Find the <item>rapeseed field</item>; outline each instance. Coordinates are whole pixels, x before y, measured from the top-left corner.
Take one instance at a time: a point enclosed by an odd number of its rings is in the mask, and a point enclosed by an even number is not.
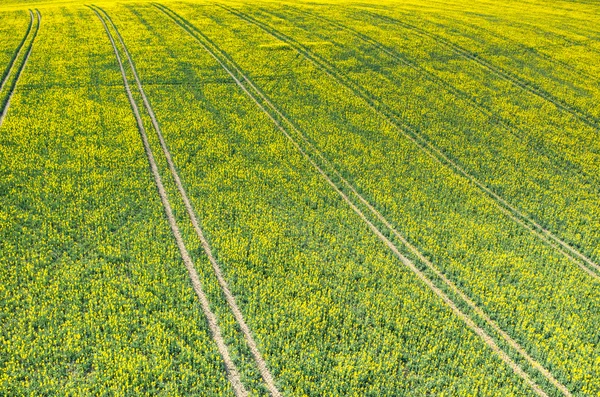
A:
[[[325,396],[600,396],[600,46],[600,4],[591,1],[477,0],[156,1],[5,0],[0,5],[0,395]]]

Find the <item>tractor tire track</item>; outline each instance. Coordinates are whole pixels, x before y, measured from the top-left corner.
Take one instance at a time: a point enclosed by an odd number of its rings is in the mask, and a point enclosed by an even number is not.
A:
[[[450,297],[440,289],[409,259],[400,252],[396,245],[385,236],[378,227],[374,225],[318,164],[288,131],[277,118],[267,108],[269,108],[291,126],[295,133],[300,135],[308,146],[332,169],[335,176],[341,180],[360,201],[377,214],[384,223],[402,242],[406,242],[411,250],[433,270],[456,292],[471,306],[479,313],[482,313],[485,320],[490,323],[495,330],[499,330],[501,334],[530,364],[544,375],[549,377],[550,381],[568,397],[572,394],[546,370],[526,353],[524,349],[478,308],[473,301],[468,298],[413,246],[408,243],[391,225],[382,215],[378,212],[356,191],[352,185],[335,170],[319,151],[312,146],[303,135],[249,80],[234,63],[231,67],[241,76],[241,80],[236,75],[216,53],[220,52],[223,57],[227,58],[217,47],[192,25],[173,11],[160,4],[153,4],[193,37],[221,66],[225,70],[248,97],[267,115],[290,142],[308,161],[334,190],[351,208],[369,228],[401,261],[406,266],[440,298],[444,301],[459,318],[473,331],[519,376],[527,382],[538,395],[547,395],[496,343],[493,339],[466,314],[462,311]],[[248,84],[256,94],[251,93],[245,84]]]
[[[270,393],[274,396],[280,397],[282,395],[277,388],[273,377],[264,359],[261,354],[241,311],[237,304],[234,296],[229,287],[220,267],[213,254],[209,244],[201,228],[195,211],[180,178],[156,117],[143,88],[142,84],[128,49],[119,31],[110,17],[106,12],[99,7],[95,7],[103,13],[115,31],[118,39],[122,46],[143,101],[145,107],[150,117],[153,126],[158,136],[161,148],[167,161],[168,166],[184,204],[187,212],[197,236],[200,241],[204,251],[210,262],[219,284],[225,296],[227,302],[244,336],[261,375]]]
[[[14,64],[21,52],[22,48],[27,40],[33,26],[34,20],[34,16],[33,11],[29,10],[30,15],[30,19],[28,27],[24,36],[17,48],[9,63],[9,64],[3,74],[0,84],[0,93],[3,91],[4,87],[10,76],[12,72]]]
[[[540,146],[534,141],[528,137],[525,131],[509,120],[494,112],[492,108],[483,104],[478,101],[471,95],[455,86],[426,69],[420,65],[405,58],[400,53],[369,36],[339,22],[306,10],[290,7],[299,13],[312,17],[330,25],[346,31],[357,37],[364,42],[376,48],[390,57],[415,71],[431,82],[452,95],[470,105],[522,142],[527,145],[528,149],[535,152],[555,167],[557,172],[566,176],[573,176],[581,180],[597,193],[600,193],[600,185],[592,183],[587,179],[596,177],[594,175],[590,175],[580,167],[573,173],[569,173],[565,166],[566,161],[563,156],[558,153],[552,153],[552,149],[547,149],[546,146]],[[280,18],[285,17],[266,10],[260,10],[265,13],[274,15]],[[393,109],[389,111],[396,113]]]
[[[241,381],[238,370],[231,358],[227,347],[225,343],[216,317],[210,307],[209,301],[202,288],[201,282],[188,251],[184,244],[180,230],[177,224],[153,154],[151,149],[143,122],[140,115],[139,109],[133,97],[121,58],[113,37],[106,22],[95,8],[90,7],[102,22],[114,51],[121,74],[128,99],[136,120],[137,125],[144,147],[155,183],[171,230],[191,280],[192,286],[198,297],[209,327],[220,354],[223,359],[228,378],[237,397],[247,397],[248,393]]]
[[[566,69],[570,72],[579,75],[580,78],[597,80],[599,75],[595,75],[583,69],[575,68],[579,65],[572,65],[562,60],[556,58],[529,45],[508,36],[476,24],[472,22],[468,22],[461,20],[453,20],[459,23],[463,26],[467,26],[474,31],[481,31],[488,35],[516,45],[520,50],[541,58],[550,63],[553,63]],[[447,19],[446,22],[436,22],[439,26],[449,27]]]
[[[570,33],[582,36],[595,36],[599,39],[598,32],[590,31],[592,30],[572,30],[572,25],[562,25],[563,29],[559,29],[560,33],[556,31],[556,26],[550,27],[546,24],[540,25],[522,20],[511,19],[505,15],[496,15],[492,16],[499,19],[503,23],[507,23],[514,27],[519,26],[523,29],[535,32],[555,42],[558,40],[571,46],[584,47],[586,51],[593,52],[600,54],[600,50],[599,50],[592,46],[590,44],[599,42],[595,38],[591,37],[586,41],[582,41],[565,35],[564,32],[569,31]],[[440,2],[441,6],[443,7],[447,6],[447,3]],[[582,29],[582,25],[576,27]]]
[[[257,26],[279,40],[289,45],[313,63],[318,68],[345,87],[355,95],[363,99],[370,108],[378,113],[403,135],[419,147],[425,153],[441,164],[451,168],[471,182],[489,196],[503,212],[516,222],[530,231],[550,246],[556,249],[564,256],[596,280],[600,282],[600,266],[591,259],[577,250],[544,227],[529,217],[492,190],[461,166],[457,161],[453,160],[440,149],[425,138],[413,127],[401,120],[384,104],[379,101],[321,57],[312,53],[304,46],[296,41],[255,19],[223,5],[218,5],[240,18]]]
[[[581,121],[585,124],[594,129],[600,131],[600,123],[598,119],[575,106],[569,104],[565,101],[554,96],[533,82],[526,80],[503,68],[495,65],[485,59],[454,43],[426,30],[405,22],[399,20],[395,18],[363,10],[367,14],[371,15],[375,19],[381,20],[404,27],[404,28],[413,32],[419,36],[427,38],[450,49],[457,54],[478,64],[492,73],[517,87],[534,95],[552,104],[556,107],[570,114]]]
[[[561,41],[565,44],[570,46],[579,47],[584,47],[586,51],[595,53],[600,55],[600,51],[594,47],[590,46],[590,42],[580,41],[569,37],[561,33],[554,31],[544,29],[542,26],[535,25],[535,24],[522,21],[508,20],[504,17],[503,21],[516,25],[520,25],[523,29],[536,31],[543,36],[554,42]]]
[[[10,106],[10,102],[15,92],[16,86],[24,70],[33,49],[33,45],[39,31],[41,23],[41,16],[40,12],[36,8],[37,21],[35,31],[31,40],[28,46],[26,54],[21,65],[16,73],[9,90],[9,94],[1,105],[2,109],[0,113],[0,127],[1,127],[5,118],[7,113]],[[12,63],[11,65],[11,71],[9,71],[9,75],[12,71]],[[31,15],[33,19],[33,14],[30,9]],[[22,51],[20,47],[19,52]],[[16,60],[19,54],[17,54]]]

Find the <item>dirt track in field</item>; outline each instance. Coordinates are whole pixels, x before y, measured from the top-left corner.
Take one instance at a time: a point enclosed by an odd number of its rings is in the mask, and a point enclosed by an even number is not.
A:
[[[41,15],[38,10],[36,10],[37,20],[36,28],[34,33],[23,62],[21,66],[18,70],[14,81],[11,87],[6,101],[0,115],[0,127],[1,127],[10,106],[10,102],[14,94],[16,86],[28,61],[33,48],[33,45],[39,31],[41,23]],[[30,24],[25,37],[20,45],[14,58],[11,62],[8,72],[5,77],[0,86],[0,92],[1,92],[13,71],[15,62],[16,62],[27,39],[30,35],[34,17],[33,13],[30,9],[30,18],[31,16]]]
[[[338,70],[332,65],[327,65],[327,61],[310,53],[310,50],[299,43],[255,19],[226,6],[220,5],[220,7],[260,28],[277,39],[289,45],[315,65],[319,69],[348,89],[353,94],[363,99],[368,107],[379,114],[404,136],[416,145],[426,154],[434,160],[445,166],[449,166],[458,174],[465,178],[478,188],[494,201],[498,207],[502,211],[513,220],[559,252],[569,260],[595,279],[600,282],[600,265],[527,215],[506,200],[470,173],[461,165],[447,156],[437,147],[412,128],[405,125],[389,112],[383,111],[380,107],[385,107],[381,101],[375,102],[366,91]]]
[[[275,384],[274,379],[266,363],[261,354],[241,311],[238,306],[219,265],[214,256],[207,240],[201,228],[195,211],[191,203],[178,173],[167,145],[164,139],[159,123],[143,89],[142,84],[130,54],[118,30],[108,15],[105,14],[115,30],[118,38],[125,51],[129,64],[134,76],[138,88],[143,100],[144,105],[150,117],[155,130],[159,138],[161,147],[167,161],[170,172],[173,177],[195,231],[210,262],[228,304],[244,336],[261,375],[271,394],[277,397],[281,395]]]
[[[172,16],[173,12],[164,6],[156,6],[164,13],[196,39],[203,48],[214,58],[233,79],[236,83],[273,122],[292,144],[310,163],[323,178],[367,225],[376,236],[420,279],[440,298],[450,307],[452,311],[494,351],[498,356],[540,396],[548,395],[538,386],[520,366],[516,363],[497,345],[493,339],[453,302],[451,298],[434,284],[422,271],[417,268],[413,262],[402,254],[398,249],[363,213],[299,144],[282,125],[266,108],[258,99],[211,49],[189,30],[194,29],[183,25],[188,23],[181,22]],[[508,342],[520,353],[525,354],[532,366],[544,374],[550,376],[554,380],[553,384],[562,391],[565,395],[570,396],[568,389],[554,379],[548,371],[526,354],[525,350],[496,325],[489,317],[485,315],[485,319],[492,322],[491,326],[500,332],[504,338],[509,338]],[[242,78],[276,113],[295,129],[289,120],[278,111],[275,107],[246,77],[236,66],[236,71]],[[354,188],[351,184],[340,175],[336,169],[335,174],[365,204],[372,210],[376,210]],[[447,278],[443,277],[444,282],[450,283],[450,287],[462,296],[466,296],[453,284]],[[403,242],[407,241],[385,220],[385,222]],[[311,144],[311,149],[315,150],[320,158],[330,164]],[[418,253],[420,258],[425,258],[427,264],[433,266],[422,254]],[[296,130],[295,132],[303,136],[301,132]],[[380,217],[384,219],[382,215],[377,212]],[[468,297],[468,301],[475,305]],[[482,313],[480,308],[474,307]]]
[[[187,269],[192,283],[193,288],[199,298],[203,311],[207,319],[211,333],[224,362],[230,383],[231,383],[236,395],[242,397],[248,396],[248,393],[241,381],[238,369],[231,359],[228,349],[224,341],[216,317],[210,308],[209,301],[202,288],[200,280],[196,271],[192,260],[184,244],[179,227],[178,227],[154,157],[151,150],[144,125],[140,115],[138,106],[133,98],[120,55],[111,33],[105,21],[97,10],[92,8],[102,23],[111,42],[121,73],[128,98],[131,105],[150,165],[151,170],[171,229],[174,236],[182,258]]]

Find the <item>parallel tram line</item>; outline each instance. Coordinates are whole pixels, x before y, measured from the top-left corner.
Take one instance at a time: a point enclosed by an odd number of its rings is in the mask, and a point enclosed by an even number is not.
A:
[[[3,74],[2,79],[0,83],[0,93],[3,91],[4,87],[10,76],[12,72],[14,64],[19,56],[24,45],[28,38],[34,23],[34,16],[33,12],[29,9],[30,16],[30,20],[25,34],[14,53],[9,64]]]
[[[550,246],[557,250],[570,261],[578,266],[597,281],[600,281],[600,266],[592,260],[518,209],[471,174],[456,161],[452,159],[440,149],[425,138],[414,128],[400,119],[383,103],[354,82],[321,57],[312,53],[304,46],[293,39],[279,32],[256,19],[223,5],[218,5],[240,18],[259,27],[274,37],[288,44],[314,64],[318,68],[338,82],[358,97],[362,98],[369,107],[383,117],[403,135],[419,147],[422,151],[442,165],[448,166],[464,177],[488,195],[504,213],[516,222],[527,229]]]
[[[572,396],[567,388],[558,381],[540,364],[528,355],[522,347],[505,332],[453,283],[449,280],[428,260],[397,231],[367,200],[362,197],[348,181],[343,178],[340,174],[304,136],[250,81],[234,63],[228,66],[223,58],[227,59],[226,55],[214,45],[196,28],[169,8],[159,4],[153,4],[160,10],[191,35],[221,66],[235,81],[242,90],[273,122],[282,133],[291,143],[307,160],[332,188],[351,208],[378,238],[422,281],[440,298],[450,307],[452,311],[494,351],[499,357],[539,395],[543,396],[547,394],[529,376],[522,368],[509,357],[507,353],[500,348],[489,334],[472,320],[469,315],[462,311],[452,299],[432,282],[412,261],[401,253],[396,245],[382,233],[380,229],[370,221],[360,208],[351,200],[303,147],[298,142],[290,133],[283,124],[300,136],[307,146],[331,169],[333,173],[370,211],[374,212],[379,220],[422,261],[473,309],[520,354],[558,389],[566,396]]]
[[[600,37],[597,32],[590,30],[585,30],[575,31],[569,28],[572,26],[561,24],[563,28],[560,33],[553,29],[553,27],[545,23],[542,25],[538,25],[531,21],[527,21],[519,19],[513,19],[503,12],[502,15],[493,15],[494,18],[500,18],[503,23],[509,23],[512,25],[519,25],[525,29],[532,30],[546,37],[551,37],[553,41],[559,40],[573,46],[580,46],[585,47],[585,50],[600,54],[600,50],[599,50],[589,44],[596,42],[592,36]],[[564,34],[565,30],[573,34],[589,36],[588,41],[582,41],[569,37]],[[444,2],[439,2],[438,9],[448,7],[448,3]],[[580,20],[579,29],[583,29],[584,24],[583,20]],[[518,10],[513,9],[513,12],[523,12],[523,10]],[[460,11],[464,11],[464,9],[460,7]],[[554,24],[559,21],[553,20]],[[490,13],[488,16],[492,16]],[[587,22],[591,24],[588,20]]]
[[[4,120],[9,109],[11,100],[16,90],[17,84],[23,72],[31,54],[33,49],[33,46],[40,28],[41,22],[41,16],[40,12],[36,8],[35,12],[37,17],[37,21],[35,31],[31,40],[27,48],[27,50],[22,62],[14,77],[10,86],[9,92],[7,97],[0,104],[1,108],[0,115],[0,128]],[[11,69],[7,75],[8,80],[8,75],[12,73],[14,62],[11,65]],[[17,59],[21,51],[22,47],[20,47],[15,60]],[[27,38],[30,34],[31,30],[28,30]],[[34,14],[30,11],[32,19]]]
[[[358,38],[362,41],[376,48],[390,57],[415,71],[434,84],[459,99],[461,99],[474,108],[478,110],[492,121],[496,123],[525,144],[529,150],[533,150],[539,154],[546,160],[554,165],[558,172],[566,174],[568,171],[564,169],[565,158],[554,153],[549,153],[545,146],[540,147],[527,139],[527,134],[519,127],[514,123],[500,115],[490,107],[480,102],[471,95],[445,80],[436,75],[422,66],[409,60],[393,49],[376,40],[370,36],[356,30],[351,27],[327,17],[302,9],[298,9],[294,7],[290,7],[299,13],[304,14],[322,21],[330,25],[346,31]],[[589,175],[584,171],[578,168],[577,175],[584,175],[589,179]],[[600,193],[600,187],[594,185],[590,187]],[[264,13],[273,13],[264,9]]]
[[[583,69],[576,68],[577,65],[571,65],[564,61],[556,58],[550,54],[537,49],[516,39],[484,27],[472,22],[468,22],[461,20],[455,20],[463,26],[467,26],[475,31],[480,31],[484,32],[488,35],[498,38],[506,42],[515,45],[523,51],[543,59],[550,63],[553,63],[562,67],[584,79],[598,79],[598,76],[591,73]],[[439,25],[448,26],[446,22]],[[592,51],[595,49],[587,47]]]
[[[274,396],[281,396],[281,395],[275,384],[274,379],[264,359],[261,354],[241,311],[237,304],[219,265],[214,256],[207,240],[200,226],[200,223],[179,175],[163,135],[155,114],[146,95],[130,53],[119,31],[108,14],[99,7],[95,7],[103,13],[115,31],[118,39],[124,51],[143,101],[144,106],[149,114],[152,124],[158,136],[161,148],[167,161],[168,167],[183,201],[188,215],[191,221],[196,234],[200,241],[204,251],[210,262],[228,304],[245,338],[249,348],[261,375],[270,393]]]
[[[558,108],[572,115],[590,127],[596,130],[600,130],[599,120],[593,116],[555,96],[538,86],[533,82],[524,79],[517,75],[494,64],[463,47],[444,38],[438,35],[416,26],[402,21],[396,18],[360,9],[364,12],[376,19],[401,26],[409,30],[422,37],[426,37],[431,40],[450,49],[457,54],[478,64],[492,73],[517,87],[534,95],[552,104]]]
[[[114,39],[105,21],[95,8],[90,7],[102,22],[114,51],[121,74],[125,90],[136,121],[153,176],[168,222],[185,265],[190,277],[193,288],[199,299],[203,311],[207,319],[208,325],[219,352],[223,359],[228,378],[236,395],[242,397],[248,396],[248,392],[241,381],[238,369],[231,358],[228,348],[222,336],[218,321],[211,309],[209,301],[202,287],[201,282],[190,255],[184,243],[180,230],[178,226],[153,154],[149,142],[139,109],[133,97],[122,61]]]

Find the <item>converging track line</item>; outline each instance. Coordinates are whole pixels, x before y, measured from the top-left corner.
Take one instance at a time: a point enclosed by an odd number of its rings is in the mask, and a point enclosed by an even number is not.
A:
[[[35,31],[31,40],[27,48],[26,54],[21,65],[17,71],[10,88],[9,93],[4,102],[0,103],[2,105],[2,109],[0,113],[0,127],[1,127],[9,109],[11,100],[15,92],[17,84],[20,78],[32,52],[34,43],[40,28],[41,22],[41,14],[36,8],[35,13],[37,17],[37,21]],[[8,79],[14,68],[14,64],[19,56],[21,52],[23,45],[27,40],[31,32],[31,25],[30,25],[25,39],[19,48],[15,57],[11,63],[10,68],[5,79],[2,83],[2,89]],[[31,23],[33,22],[33,13],[30,9]]]
[[[191,280],[193,288],[197,295],[200,301],[202,309],[207,319],[209,327],[220,354],[223,359],[228,377],[237,397],[244,397],[248,396],[248,392],[241,381],[238,369],[231,358],[227,347],[222,336],[220,328],[216,317],[210,307],[209,301],[203,290],[199,277],[189,253],[186,248],[179,228],[177,224],[153,154],[151,149],[143,122],[140,115],[139,109],[133,97],[122,61],[113,37],[106,22],[95,8],[90,7],[102,22],[113,48],[121,74],[128,99],[134,114],[155,183],[172,232]]]
[[[319,69],[331,77],[361,99],[373,110],[379,114],[404,136],[415,144],[426,154],[441,164],[454,169],[456,173],[464,177],[489,196],[501,210],[517,223],[529,230],[536,236],[558,251],[564,256],[596,280],[600,282],[600,266],[591,259],[555,235],[549,230],[533,220],[475,177],[455,161],[451,159],[436,146],[430,142],[411,126],[407,125],[388,109],[387,105],[371,95],[360,86],[344,75],[331,64],[319,56],[314,54],[307,48],[293,39],[257,20],[240,12],[223,5],[218,5],[233,14],[260,28],[277,39],[286,43],[308,59]]]
[[[401,26],[409,30],[422,37],[426,37],[431,40],[450,49],[457,54],[478,64],[492,73],[517,87],[534,95],[552,104],[558,108],[570,114],[595,130],[600,130],[600,125],[598,119],[571,105],[541,88],[511,72],[493,64],[487,60],[454,43],[426,30],[392,17],[360,9],[364,12],[378,19],[390,22]]]
[[[371,211],[375,210],[330,164],[306,139],[293,125],[288,119],[283,116],[265,96],[250,82],[239,68],[232,63],[232,67],[241,77],[237,76],[216,53],[221,50],[209,48],[212,44],[200,31],[169,8],[159,4],[153,4],[195,39],[221,66],[234,80],[244,93],[264,112],[291,143],[308,161],[332,188],[350,207],[379,239],[422,281],[440,298],[446,303],[457,316],[474,332],[519,376],[540,396],[547,395],[523,369],[510,358],[506,352],[499,347],[489,334],[475,323],[467,314],[463,312],[451,298],[434,284],[414,263],[400,252],[396,245],[385,236],[365,215],[302,147],[277,118],[267,108],[274,112],[288,124],[295,133],[300,135],[310,148],[333,169],[335,174]],[[570,392],[546,370],[528,355],[523,348],[503,331],[487,316],[483,313],[483,317],[516,350],[535,368],[539,371],[565,395],[570,396]],[[456,292],[468,303],[472,304],[476,311],[484,313],[452,283],[442,275],[442,279]],[[413,247],[409,246],[419,254],[419,258],[425,259],[425,263],[435,269],[431,263]],[[387,227],[394,231],[389,222],[385,221]],[[405,241],[397,231],[396,236]],[[251,93],[251,88],[256,94]],[[226,59],[226,55],[220,54]],[[246,87],[246,83],[250,88]]]
[[[549,153],[545,147],[541,148],[527,139],[527,133],[521,128],[511,121],[500,115],[489,106],[481,103],[471,95],[444,79],[439,77],[419,64],[404,57],[400,53],[378,41],[372,37],[356,30],[338,21],[304,9],[300,9],[293,7],[288,7],[292,10],[300,14],[314,18],[339,29],[346,31],[363,42],[372,46],[396,61],[413,70],[421,75],[432,83],[469,105],[496,123],[526,145],[528,150],[532,150],[539,154],[542,158],[555,166],[557,171],[565,175],[570,175],[564,168],[564,159],[554,153]],[[576,177],[583,175],[590,177],[588,173],[582,170],[578,170]],[[283,17],[266,10],[261,11],[282,18]],[[595,186],[591,186],[596,192],[600,191],[600,187]],[[389,110],[397,114],[393,109]]]
[[[243,314],[238,306],[219,265],[214,256],[207,240],[201,228],[195,211],[190,201],[176,168],[170,152],[163,136],[162,131],[153,110],[145,93],[140,79],[130,54],[119,31],[108,14],[99,7],[95,7],[102,11],[115,31],[127,57],[132,72],[145,107],[150,117],[153,126],[158,136],[161,147],[167,161],[170,172],[175,182],[197,236],[200,241],[204,251],[210,262],[228,304],[245,338],[249,348],[261,375],[269,391],[274,396],[279,397],[282,395],[277,388],[273,377],[253,338],[252,333],[244,318]]]

